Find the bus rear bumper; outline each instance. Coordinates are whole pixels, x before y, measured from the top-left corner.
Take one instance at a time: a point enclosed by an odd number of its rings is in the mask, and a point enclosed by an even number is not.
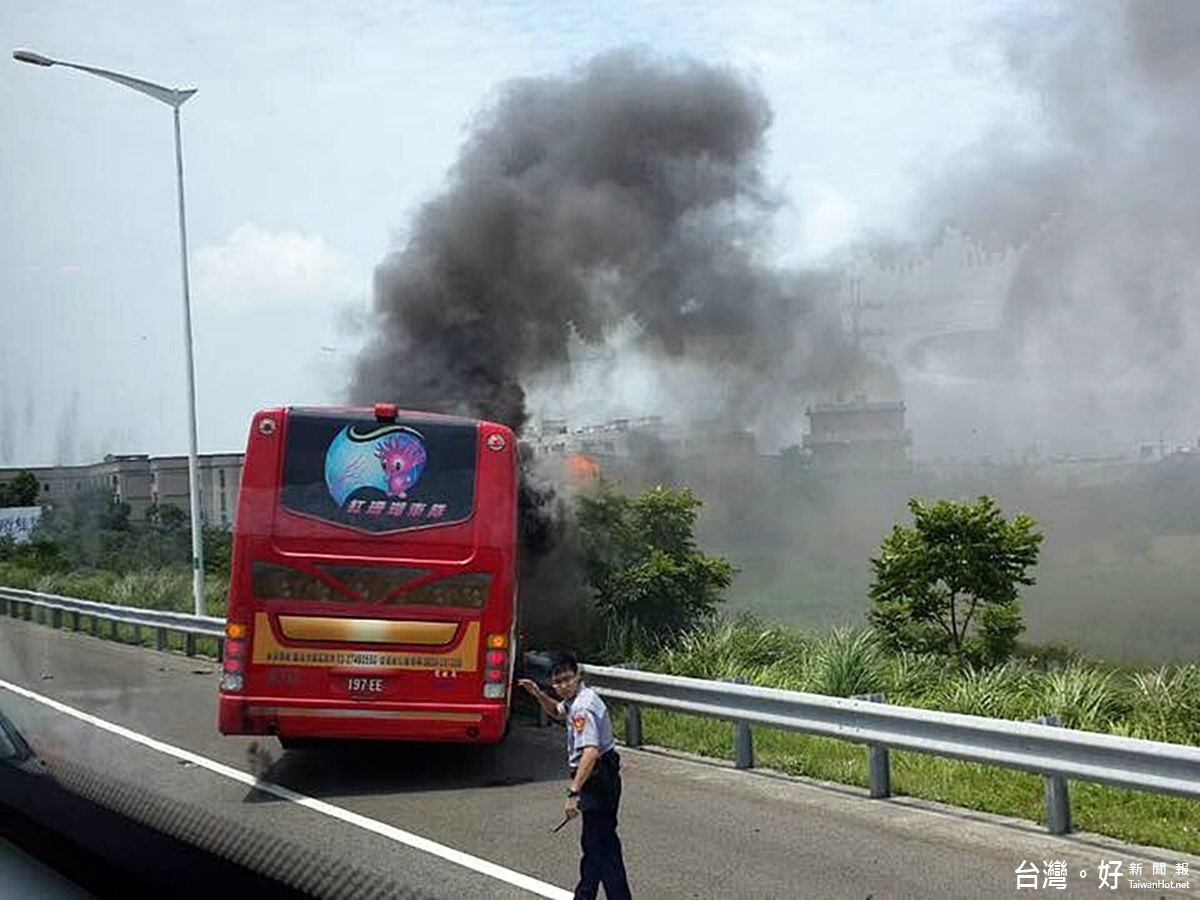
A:
[[[495,743],[503,738],[506,730],[508,710],[505,703],[435,704],[386,702],[366,703],[306,700],[290,698],[246,697],[222,693],[219,697],[218,726],[221,733],[227,735],[275,735],[282,738],[357,739],[476,743]]]

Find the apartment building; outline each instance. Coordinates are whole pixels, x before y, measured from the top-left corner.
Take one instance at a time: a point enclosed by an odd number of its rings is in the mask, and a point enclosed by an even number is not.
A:
[[[118,501],[129,504],[132,519],[143,519],[150,507],[156,504],[177,506],[190,514],[189,467],[187,456],[110,455],[91,465],[0,468],[0,482],[7,482],[24,470],[33,474],[40,482],[39,505],[46,507],[68,502],[73,495],[88,488],[106,489]],[[198,481],[201,517],[205,524],[226,527],[232,526],[236,507],[244,454],[232,454],[202,454],[198,456]]]

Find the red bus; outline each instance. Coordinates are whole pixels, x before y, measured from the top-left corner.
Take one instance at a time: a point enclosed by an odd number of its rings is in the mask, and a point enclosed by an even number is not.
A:
[[[399,410],[390,403],[372,408],[281,408],[258,411],[251,424],[236,516],[218,721],[221,734],[274,734],[287,748],[310,738],[383,739],[493,743],[505,736],[509,722],[516,639],[518,455],[513,431],[488,421]]]

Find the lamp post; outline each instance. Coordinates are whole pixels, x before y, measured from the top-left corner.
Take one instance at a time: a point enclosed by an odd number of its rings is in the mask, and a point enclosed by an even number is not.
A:
[[[204,582],[201,516],[199,498],[194,361],[183,178],[180,119],[180,108],[197,90],[170,88],[130,76],[108,70],[50,58],[27,50],[15,50],[12,57],[18,61],[43,67],[60,66],[88,73],[117,83],[151,97],[172,107],[173,115],[183,302],[189,425],[189,487],[191,522],[194,611],[196,615],[204,615]]]

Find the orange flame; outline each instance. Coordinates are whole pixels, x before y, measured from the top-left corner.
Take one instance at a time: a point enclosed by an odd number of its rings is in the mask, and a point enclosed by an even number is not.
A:
[[[575,485],[583,485],[600,474],[600,467],[592,458],[583,453],[576,453],[567,457],[566,461],[568,480]]]

